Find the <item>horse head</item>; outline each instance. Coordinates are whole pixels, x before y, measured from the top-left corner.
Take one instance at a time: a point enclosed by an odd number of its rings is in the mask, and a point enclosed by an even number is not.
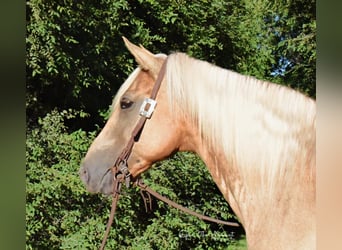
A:
[[[143,47],[134,45],[124,38],[124,41],[128,49],[134,57],[139,66],[128,78],[119,90],[113,101],[112,112],[104,127],[91,145],[81,165],[80,174],[81,178],[87,187],[88,191],[97,193],[110,194],[112,191],[113,173],[108,170],[113,166],[116,159],[129,140],[133,129],[139,118],[139,110],[145,98],[150,96],[153,87],[162,65],[168,56],[161,54],[155,55]],[[167,157],[180,148],[186,136],[183,132],[183,123],[174,118],[167,102],[166,89],[165,84],[162,82],[161,86],[156,98],[157,103],[156,108],[151,118],[146,121],[142,132],[133,147],[132,152],[127,162],[129,171],[133,178],[134,178],[149,168],[151,164]]]

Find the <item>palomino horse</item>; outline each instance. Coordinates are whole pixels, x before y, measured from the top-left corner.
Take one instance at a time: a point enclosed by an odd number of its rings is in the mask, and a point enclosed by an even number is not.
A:
[[[89,148],[81,167],[80,174],[89,191],[107,194],[112,193],[113,173],[109,171],[118,155],[124,147],[139,116],[139,109],[145,97],[150,96],[155,81],[163,63],[167,59],[165,75],[156,98],[157,105],[152,116],[146,123],[139,139],[135,144],[127,163],[132,177],[137,177],[155,162],[166,158],[176,151],[191,151],[197,153],[205,163],[215,182],[225,198],[239,218],[245,230],[249,249],[315,249],[315,233],[316,229],[315,216],[315,134],[316,106],[315,101],[289,88],[241,75],[189,57],[182,53],[175,53],[168,56],[161,54],[154,55],[143,47],[138,47],[124,38],[126,46],[135,58],[139,66],[129,77],[122,86],[113,101],[113,111],[105,126]]]

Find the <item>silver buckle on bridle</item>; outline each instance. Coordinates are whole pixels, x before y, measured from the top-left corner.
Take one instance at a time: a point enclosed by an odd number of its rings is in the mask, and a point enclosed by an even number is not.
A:
[[[151,116],[154,110],[157,103],[155,100],[149,98],[145,98],[141,106],[139,111],[139,115],[143,116],[149,119]]]

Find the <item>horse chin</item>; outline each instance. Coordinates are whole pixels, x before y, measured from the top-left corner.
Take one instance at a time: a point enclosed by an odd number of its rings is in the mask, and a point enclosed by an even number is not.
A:
[[[112,194],[113,190],[113,176],[111,172],[110,171],[103,175],[103,177],[99,180],[97,180],[97,184],[94,180],[86,185],[86,187],[87,191],[94,194],[99,193],[106,195],[108,195]]]
[[[99,193],[101,193],[105,195],[109,195],[113,193],[113,174],[110,172],[108,172],[103,178],[99,185],[98,192]]]
[[[97,180],[97,185],[94,179],[92,183],[88,183],[87,188],[88,191],[92,193],[100,193],[108,196],[112,194],[113,192],[113,172],[109,171],[103,175],[102,178]],[[141,164],[141,161],[140,164],[136,164],[128,168],[131,175],[131,181],[133,182],[144,172],[150,168],[151,164]]]

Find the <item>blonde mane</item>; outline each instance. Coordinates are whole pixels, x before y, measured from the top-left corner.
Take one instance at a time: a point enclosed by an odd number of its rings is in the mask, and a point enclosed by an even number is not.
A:
[[[304,166],[309,161],[314,167],[314,151],[311,147],[307,148],[315,139],[315,102],[309,98],[291,89],[275,84],[258,80],[252,77],[244,76],[234,72],[220,68],[206,62],[194,59],[182,53],[170,54],[168,58],[166,78],[169,101],[172,105],[173,114],[189,116],[194,125],[198,127],[205,143],[219,152],[223,151],[232,167],[237,163],[246,182],[251,178],[255,178],[255,172],[261,173],[262,182],[268,190],[278,179],[295,172],[294,165]],[[286,169],[289,165],[294,167],[292,171]]]

